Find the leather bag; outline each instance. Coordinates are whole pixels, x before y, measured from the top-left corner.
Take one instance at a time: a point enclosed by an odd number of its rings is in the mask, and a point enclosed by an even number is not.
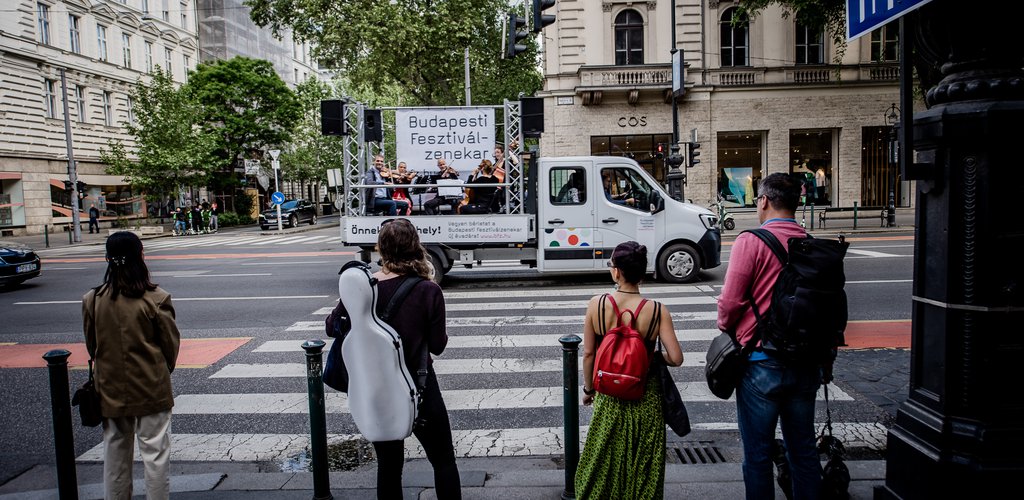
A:
[[[686,407],[672,377],[661,351],[660,337],[658,347],[653,356],[651,367],[651,376],[655,377],[660,382],[662,391],[662,411],[665,422],[677,436],[681,437],[685,436],[691,432],[691,426]],[[656,303],[657,310],[656,315],[660,317],[660,306]]]
[[[93,360],[89,359],[89,379],[74,393],[71,403],[74,406],[78,406],[82,425],[86,427],[94,427],[99,426],[102,422],[102,416],[100,406],[100,398],[98,392],[95,387],[93,372]]]
[[[705,374],[708,386],[711,391],[716,397],[726,400],[730,398],[743,376],[747,367],[749,354],[737,341],[734,335],[728,332],[723,332],[713,339],[706,356]],[[751,340],[750,344],[756,344],[756,340]]]

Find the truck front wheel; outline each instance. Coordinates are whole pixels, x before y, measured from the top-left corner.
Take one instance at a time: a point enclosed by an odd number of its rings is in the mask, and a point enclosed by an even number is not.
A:
[[[444,278],[445,270],[441,260],[434,252],[429,251],[427,252],[429,259],[430,263],[432,266],[434,271],[433,276],[433,281],[440,286]]]
[[[669,283],[685,283],[695,281],[700,269],[700,258],[693,246],[683,243],[677,243],[666,248],[659,257],[657,269],[659,278]]]

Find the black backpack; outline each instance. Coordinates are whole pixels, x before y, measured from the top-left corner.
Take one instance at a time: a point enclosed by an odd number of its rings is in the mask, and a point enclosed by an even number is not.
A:
[[[834,360],[837,347],[845,345],[844,332],[848,321],[847,298],[845,292],[844,258],[849,245],[841,235],[839,240],[817,239],[810,237],[789,239],[788,254],[774,234],[765,229],[744,230],[761,239],[784,265],[774,287],[770,307],[762,316],[754,304],[753,310],[757,319],[757,331],[762,341],[762,348],[784,361],[797,362],[827,363]]]

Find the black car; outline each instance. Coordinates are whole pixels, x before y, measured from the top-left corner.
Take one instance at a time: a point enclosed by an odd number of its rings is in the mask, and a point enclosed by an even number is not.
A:
[[[40,275],[41,269],[41,263],[39,257],[31,249],[18,245],[0,242],[0,287],[13,286]]]
[[[315,205],[307,200],[301,199],[285,201],[281,206],[281,214],[283,225],[291,227],[297,227],[300,223],[307,222],[312,225],[317,223],[317,219]],[[259,222],[261,229],[266,230],[277,226],[277,207],[265,210],[259,215]]]

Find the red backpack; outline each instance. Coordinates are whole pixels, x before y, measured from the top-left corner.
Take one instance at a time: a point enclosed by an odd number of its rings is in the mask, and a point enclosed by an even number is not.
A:
[[[596,374],[594,378],[594,389],[598,392],[624,400],[637,400],[642,398],[650,365],[648,350],[643,338],[636,328],[636,317],[647,302],[644,298],[635,311],[620,311],[612,295],[605,295],[611,303],[617,320],[617,326],[606,332],[597,350],[595,364]],[[631,317],[630,321],[624,325],[622,318],[623,313],[629,313]]]

